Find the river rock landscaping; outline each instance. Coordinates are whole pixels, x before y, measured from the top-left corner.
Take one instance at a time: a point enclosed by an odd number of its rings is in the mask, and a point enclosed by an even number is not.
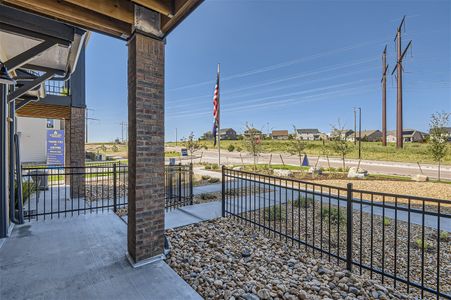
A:
[[[269,237],[249,226],[244,225],[228,218],[224,218],[192,225],[174,230],[168,230],[167,234],[171,245],[171,252],[167,259],[167,263],[205,299],[246,299],[250,300],[267,299],[409,299],[408,295],[403,294],[389,286],[385,286],[365,276],[356,275],[344,270],[335,264],[315,257],[303,249],[279,239]]]

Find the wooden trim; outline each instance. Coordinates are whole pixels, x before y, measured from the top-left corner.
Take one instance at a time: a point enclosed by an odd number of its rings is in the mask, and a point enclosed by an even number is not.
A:
[[[3,2],[20,9],[36,13],[72,24],[76,26],[83,27],[90,30],[97,31],[120,37],[129,36],[131,35],[131,25],[126,23],[98,13],[94,11],[72,4],[55,0],[3,0]]]
[[[129,24],[133,24],[134,20],[134,9],[133,5],[130,1],[126,0],[65,0],[64,1],[96,12],[110,17],[124,22]]]
[[[70,106],[64,106],[58,105],[44,104],[37,102],[31,102],[19,109],[16,114],[21,117],[43,118],[56,119],[70,119],[71,110]]]
[[[167,34],[171,31],[191,13],[203,0],[175,0],[175,5],[176,13],[173,18],[162,18],[162,21],[161,28],[164,33]]]

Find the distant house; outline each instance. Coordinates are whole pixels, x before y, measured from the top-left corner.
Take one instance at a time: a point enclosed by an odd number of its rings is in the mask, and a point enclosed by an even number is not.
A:
[[[262,137],[262,132],[259,130],[254,128],[250,128],[250,129],[244,131],[243,135],[245,136],[243,137],[249,137],[250,135],[259,136],[261,139]]]
[[[375,142],[380,142],[382,138],[382,132],[379,130],[366,130],[368,131],[363,131],[360,133],[362,141]],[[357,140],[359,137],[359,132],[357,132]]]
[[[324,133],[322,133],[317,129],[297,129],[295,133],[295,135],[296,139],[305,140],[319,140],[323,139],[327,137]]]
[[[330,138],[333,139],[339,137],[348,141],[353,141],[354,139],[354,132],[353,130],[343,129],[345,130],[340,130],[334,129],[330,134]]]
[[[447,141],[450,142],[451,142],[451,127],[443,127],[443,128],[445,132],[446,138],[447,136]],[[430,130],[428,136],[430,136],[430,132],[431,132]]]
[[[225,129],[220,129],[220,139],[223,140],[236,140],[237,138],[237,134],[235,130],[231,128],[223,128]]]
[[[213,140],[213,135],[211,131],[207,131],[209,132],[205,132],[200,138],[200,140]]]
[[[404,130],[402,135],[403,137],[403,141],[406,142],[422,142],[426,139],[425,133],[412,129],[408,129]],[[395,130],[387,132],[387,142],[396,142],[397,139]]]
[[[273,130],[271,134],[272,138],[272,139],[279,140],[287,140],[289,136],[288,131],[289,130]]]

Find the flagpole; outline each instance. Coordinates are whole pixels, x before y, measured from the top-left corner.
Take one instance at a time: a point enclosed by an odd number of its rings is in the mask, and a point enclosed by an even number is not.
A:
[[[217,67],[218,85],[218,135],[217,133],[218,139],[218,166],[221,166],[221,159],[220,140],[220,119],[221,121],[220,114],[220,110],[221,112],[220,105],[220,83],[219,85],[220,79],[220,66],[219,62]]]

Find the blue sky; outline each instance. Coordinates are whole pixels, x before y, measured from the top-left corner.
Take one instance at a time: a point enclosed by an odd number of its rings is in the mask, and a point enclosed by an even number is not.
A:
[[[409,51],[404,64],[404,127],[427,130],[430,115],[437,111],[451,111],[451,46],[450,1],[427,0],[423,1],[337,1],[257,1],[207,0],[167,37],[166,52],[166,111],[165,118],[166,140],[174,140],[176,127],[179,138],[187,136],[192,130],[197,137],[212,127],[212,100],[217,63],[221,62],[221,126],[243,131],[246,121],[265,131],[273,129],[316,128],[328,132],[338,118],[348,127],[353,127],[353,107],[362,107],[362,129],[379,129],[381,121],[381,55],[384,45],[388,45],[388,61],[390,74],[395,62],[395,31],[403,15],[407,15],[403,43],[413,40],[412,57]],[[90,121],[90,141],[109,141],[121,136],[121,122],[127,120],[127,48],[125,42],[93,33],[87,52],[87,103],[90,115],[101,121]],[[395,128],[396,79],[388,75],[387,112],[389,129]]]

